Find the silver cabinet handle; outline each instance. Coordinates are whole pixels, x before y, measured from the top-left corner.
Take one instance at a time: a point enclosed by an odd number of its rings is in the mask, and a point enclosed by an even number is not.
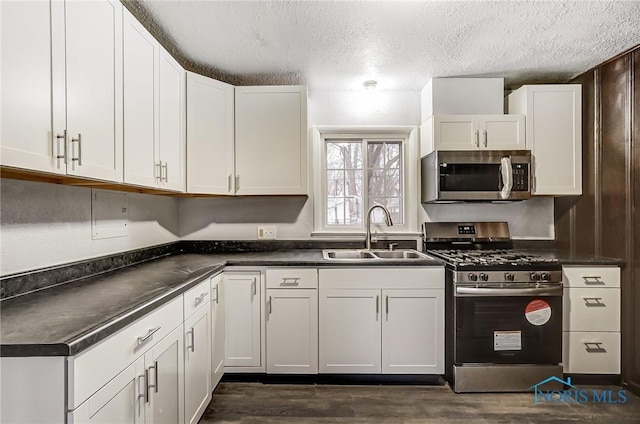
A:
[[[194,301],[194,306],[198,306],[204,299],[206,297],[207,293],[206,292],[201,294],[199,295],[201,296],[196,297]]]
[[[140,399],[144,399],[146,403],[146,391],[143,391],[142,388],[146,388],[145,380],[146,376],[146,369],[144,375],[139,375],[138,378],[138,390],[139,392],[137,396],[138,410],[138,416],[142,415],[141,414],[141,410]]]
[[[162,169],[162,161],[158,161],[160,162],[156,163],[154,169],[155,179],[157,179],[161,181]]]
[[[232,179],[232,175],[230,173],[228,176],[228,192],[231,192]]]
[[[235,189],[236,193],[240,188],[240,184],[239,183],[240,179],[239,175],[236,175],[235,180]]]
[[[606,349],[601,346],[601,345],[605,343],[601,342],[582,342],[584,343],[586,352],[591,353],[607,353]]]
[[[149,395],[151,388],[153,388],[155,393],[159,392],[158,391],[158,362],[154,360],[154,365],[150,366],[146,371],[145,369],[146,387],[146,392],[147,396],[146,400],[148,404],[149,401]],[[154,368],[154,384],[151,384],[151,380],[149,377],[149,371]]]
[[[487,133],[486,128],[483,132],[484,140],[484,147],[487,147],[488,143],[487,137]]]
[[[137,348],[151,339],[154,334],[161,329],[161,325],[157,327],[149,330],[147,334],[145,336],[139,337],[137,338],[136,347]]]
[[[56,159],[63,159],[64,163],[67,164],[67,131],[65,128],[62,135],[58,134],[56,134]],[[62,138],[63,145],[64,147],[63,152],[61,155],[60,148],[60,144],[59,142]],[[58,166],[59,168],[59,164],[58,162]]]
[[[145,369],[145,375],[144,373],[146,383],[145,388],[145,403],[149,403],[150,399],[150,394],[149,396],[150,391],[150,387],[149,382],[150,382],[149,375],[149,368]]]
[[[299,285],[299,283],[300,277],[283,277],[282,280],[281,286],[295,286]]]
[[[165,162],[163,166],[162,166],[164,169],[164,177],[162,180],[166,183],[170,182],[169,181],[169,162]],[[162,175],[162,173],[159,174]]]
[[[214,286],[215,294],[215,298],[214,300],[217,305],[219,302],[219,295],[218,286],[216,286],[218,285]]]
[[[195,350],[195,345],[194,328],[192,327],[188,332],[187,330],[187,335],[189,335],[189,338],[191,342],[191,344],[186,346],[187,349],[191,349],[192,352],[196,351]]]
[[[272,298],[273,297],[269,296],[268,303],[268,313],[271,314],[272,312]]]
[[[386,313],[388,316],[389,312],[389,296],[385,296],[385,303]]]
[[[582,276],[583,280],[584,280],[584,284],[589,285],[603,285],[607,284],[605,282],[601,280],[602,276]]]
[[[479,131],[477,130],[474,131],[475,137],[475,141],[476,147],[480,148],[479,147]]]
[[[79,166],[83,165],[82,164],[82,142],[81,133],[79,133],[77,138],[71,138],[71,143],[78,143],[78,156],[74,158],[73,155],[71,160],[73,161],[77,161]]]
[[[602,298],[600,297],[584,297],[583,299],[585,303],[585,306],[590,307],[606,307],[605,303],[601,302]]]
[[[252,287],[253,295],[255,296],[257,293],[257,281],[255,277],[254,276],[252,283]]]
[[[379,313],[379,295],[376,295],[376,315],[380,314]]]

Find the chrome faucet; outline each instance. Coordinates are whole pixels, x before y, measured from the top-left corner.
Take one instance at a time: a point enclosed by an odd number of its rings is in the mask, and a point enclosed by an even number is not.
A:
[[[366,219],[366,250],[371,250],[371,217],[372,211],[376,208],[381,208],[385,215],[386,226],[392,226],[393,224],[390,213],[387,208],[379,204],[375,204],[369,208],[367,212]]]

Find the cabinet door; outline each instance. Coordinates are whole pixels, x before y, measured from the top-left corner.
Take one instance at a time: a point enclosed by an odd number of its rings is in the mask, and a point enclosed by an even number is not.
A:
[[[215,390],[224,373],[225,347],[225,287],[222,275],[218,275],[211,279],[211,308],[212,350],[212,390]]]
[[[233,86],[202,76],[188,72],[187,77],[187,192],[205,194],[234,194],[234,90]]]
[[[64,5],[59,2],[40,1],[35,2],[1,1],[0,6],[0,37],[1,41],[0,56],[1,99],[0,114],[0,161],[2,165],[47,172],[66,173],[66,167],[62,158],[55,157],[64,155],[64,138],[56,139],[56,133],[62,136],[65,126],[64,119],[55,121],[52,129],[52,119],[54,107],[64,114],[64,67],[60,69],[52,67],[52,43],[64,56],[64,15],[53,24],[52,15],[59,19],[59,12],[64,10]],[[62,82],[61,90],[55,92],[56,96],[52,99],[54,77],[53,70],[63,73],[56,76],[56,82]]]
[[[479,148],[479,134],[477,129],[475,117],[471,115],[438,115],[434,117],[434,150],[471,150]]]
[[[318,372],[318,322],[317,289],[293,289],[271,289],[267,290],[266,340],[267,346],[266,358],[267,362],[267,373],[306,374],[313,374]]]
[[[225,367],[258,367],[262,365],[261,356],[261,312],[260,289],[260,274],[231,274],[225,273],[224,277],[225,293],[225,333],[226,337],[225,356]]]
[[[497,150],[523,150],[526,148],[525,143],[525,122],[524,115],[482,115],[477,118],[479,122],[478,127],[480,134],[480,145],[482,149]]]
[[[443,290],[386,290],[382,291],[383,304],[382,333],[382,373],[391,374],[442,374],[444,370],[444,294]]]
[[[159,66],[159,90],[158,94],[159,112],[159,159],[161,163],[161,184],[163,188],[179,191],[184,191],[185,187],[184,175],[185,157],[185,71],[166,50],[160,47]]]
[[[144,358],[140,357],[81,405],[69,414],[69,422],[73,424],[96,423],[138,424],[145,422],[145,406],[146,386],[144,362]]]
[[[98,1],[69,1],[65,3],[66,17],[66,68],[67,126],[69,141],[69,161],[68,174],[119,182],[123,180],[122,87],[122,4],[115,0],[100,0]]]
[[[305,86],[279,86],[275,87],[235,87],[235,122],[236,136],[235,145],[236,193],[241,195],[260,194],[271,195],[280,194],[284,195],[307,194],[307,91]]]
[[[207,303],[184,322],[185,334],[185,346],[184,365],[185,423],[192,424],[197,423],[205,409],[211,399],[210,381],[211,375],[210,304]]]
[[[145,355],[146,374],[148,378],[147,385],[149,391],[146,416],[146,422],[156,424],[173,424],[184,423],[184,347],[183,326],[181,325],[150,349]]]
[[[381,373],[381,355],[380,290],[347,290],[329,289],[324,291],[321,286],[319,304],[319,373]]]
[[[124,182],[132,184],[150,187],[156,187],[159,176],[158,162],[156,157],[157,151],[157,105],[155,94],[158,90],[158,43],[144,27],[125,9],[123,15],[123,65],[124,73],[123,77],[124,93],[123,97],[124,119]]]

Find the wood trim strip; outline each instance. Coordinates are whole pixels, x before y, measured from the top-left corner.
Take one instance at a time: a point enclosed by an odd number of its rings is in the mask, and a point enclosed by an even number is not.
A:
[[[601,70],[597,68],[594,72],[594,133],[593,137],[595,162],[594,179],[595,186],[594,191],[594,216],[595,223],[594,233],[595,256],[601,255],[602,231],[601,215],[602,211],[602,140],[601,115],[602,111],[601,106]]]

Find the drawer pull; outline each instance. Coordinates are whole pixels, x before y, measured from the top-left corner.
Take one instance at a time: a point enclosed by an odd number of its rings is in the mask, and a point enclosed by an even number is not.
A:
[[[150,340],[155,333],[161,329],[161,325],[157,327],[149,330],[147,334],[145,336],[139,337],[137,338],[136,347],[137,348],[138,348],[146,342]]]
[[[602,298],[600,297],[586,297],[582,299],[585,301],[585,306],[590,307],[606,307],[605,303],[601,302]]]
[[[152,388],[153,388],[155,393],[158,393],[158,362],[154,360],[154,365],[150,366],[146,371],[147,385],[147,393],[149,393],[151,389]],[[148,373],[150,369],[154,369],[154,384],[150,384],[151,382],[150,378],[148,377],[149,373]]]
[[[299,283],[300,277],[283,277],[282,280],[281,286],[295,286],[299,285]]]
[[[604,342],[584,342],[586,352],[591,353],[607,353],[606,349],[601,346]]]
[[[206,297],[207,293],[203,293],[199,296],[195,298],[194,302],[194,306],[198,306],[204,299]]]
[[[605,282],[601,280],[602,276],[582,276],[583,280],[584,280],[584,284],[589,285],[603,285],[607,284]]]
[[[189,338],[191,342],[191,344],[186,346],[186,348],[191,350],[191,352],[195,352],[195,343],[194,328],[192,327],[188,332],[187,330],[187,335],[189,335]]]

